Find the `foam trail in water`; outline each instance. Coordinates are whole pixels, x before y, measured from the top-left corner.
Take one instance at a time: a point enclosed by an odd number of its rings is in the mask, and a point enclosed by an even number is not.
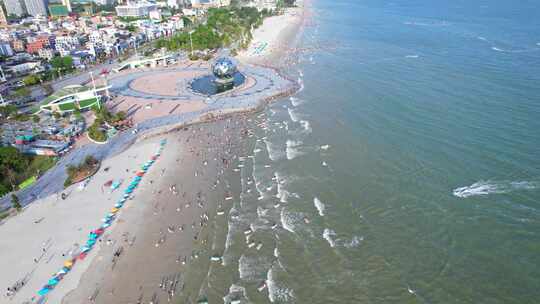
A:
[[[325,228],[323,232],[323,237],[329,244],[332,248],[336,246],[336,242],[334,241],[333,237],[337,236],[336,235],[335,231],[331,230],[332,229]]]
[[[318,211],[318,212],[321,217],[324,216],[324,212],[326,207],[325,208],[325,204],[320,201],[319,198],[316,197],[313,199],[314,205]]]
[[[304,132],[309,133],[313,132],[312,131],[312,129],[309,121],[305,120],[300,120],[300,123],[304,131]]]
[[[275,143],[270,142],[267,138],[263,141],[265,142],[269,157],[272,161],[275,161],[281,159],[284,155],[283,151],[280,150]]]
[[[297,114],[293,109],[294,108],[289,108],[287,109],[290,119],[294,122],[298,122],[300,120]]]
[[[286,155],[288,160],[291,160],[303,154],[303,152],[301,152],[299,147],[303,144],[302,141],[287,140],[286,145]]]
[[[494,194],[501,194],[508,193],[513,191],[522,190],[533,190],[539,187],[540,183],[536,182],[524,181],[479,181],[469,186],[461,187],[457,188],[453,190],[453,195],[457,197],[464,198],[475,196]]]

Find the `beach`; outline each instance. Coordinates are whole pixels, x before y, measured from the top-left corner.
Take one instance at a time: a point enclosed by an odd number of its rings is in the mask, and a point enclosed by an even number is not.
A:
[[[253,31],[253,38],[247,49],[240,52],[237,58],[242,62],[265,65],[276,67],[282,67],[285,58],[295,51],[295,45],[294,41],[298,35],[304,19],[303,1],[297,1],[297,7],[291,8],[286,8],[284,14],[275,16],[264,19],[262,25]]]

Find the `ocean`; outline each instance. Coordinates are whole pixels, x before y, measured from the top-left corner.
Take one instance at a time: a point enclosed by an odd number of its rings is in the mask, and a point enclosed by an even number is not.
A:
[[[266,111],[254,115],[251,120],[253,132],[227,181],[233,194],[226,220],[215,223],[215,235],[209,247],[224,260],[198,271],[205,278],[193,293],[214,303],[238,301],[251,303],[538,303],[540,296],[540,5],[537,1],[343,0],[316,0],[308,4],[311,15],[300,37],[298,62],[285,71],[300,82],[303,89],[293,97],[274,103]]]

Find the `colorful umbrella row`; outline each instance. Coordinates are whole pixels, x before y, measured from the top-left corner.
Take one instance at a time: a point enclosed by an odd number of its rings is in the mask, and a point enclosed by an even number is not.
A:
[[[48,281],[46,285],[36,293],[40,296],[45,296],[55,287],[72,268],[77,260],[83,260],[92,249],[100,237],[115,219],[118,212],[123,206],[126,201],[137,187],[148,170],[159,157],[166,143],[165,139],[160,142],[159,149],[153,155],[150,160],[143,164],[140,171],[138,171],[125,191],[122,197],[114,206],[106,216],[102,219],[102,223],[99,228],[92,230],[89,234],[85,245],[80,248],[80,253],[65,261],[63,267]]]

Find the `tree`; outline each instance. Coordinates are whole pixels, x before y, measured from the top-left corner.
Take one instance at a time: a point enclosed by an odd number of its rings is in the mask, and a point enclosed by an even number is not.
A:
[[[20,204],[18,196],[16,194],[12,194],[11,197],[11,201],[12,207],[18,211],[20,211],[22,208],[21,204]]]
[[[13,94],[14,97],[21,98],[29,96],[31,94],[30,90],[26,87],[22,87],[17,89],[16,89]]]
[[[13,105],[8,105],[0,107],[0,115],[3,117],[7,117],[18,112],[17,107]]]
[[[32,118],[33,122],[35,123],[39,123],[40,119],[41,118],[37,115],[33,115]]]
[[[31,86],[36,84],[40,82],[40,78],[36,75],[32,74],[33,75],[29,75],[23,78],[23,83],[27,86]]]
[[[61,114],[57,111],[54,111],[52,114],[55,120],[57,120],[61,118]]]
[[[53,69],[55,70],[58,75],[68,73],[72,71],[73,69],[73,58],[70,56],[62,56],[64,57],[58,56],[53,57],[50,62],[51,64]]]

